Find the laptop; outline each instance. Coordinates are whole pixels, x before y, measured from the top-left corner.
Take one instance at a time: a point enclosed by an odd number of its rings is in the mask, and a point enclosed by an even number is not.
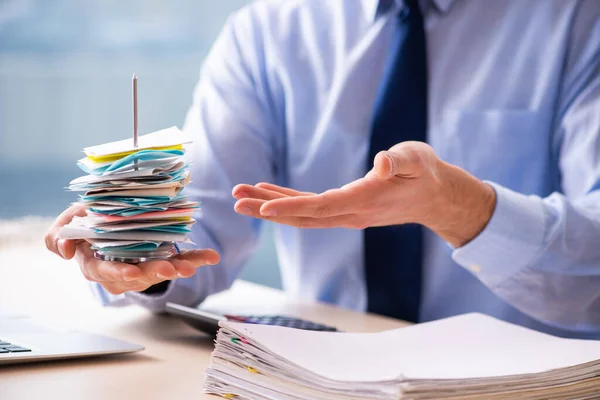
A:
[[[27,316],[17,315],[6,315],[0,314],[0,365],[63,359],[130,353],[144,350],[143,346],[93,334],[59,329],[46,325]]]

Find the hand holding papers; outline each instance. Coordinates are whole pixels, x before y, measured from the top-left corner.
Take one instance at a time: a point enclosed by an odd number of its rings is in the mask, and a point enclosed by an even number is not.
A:
[[[105,144],[84,149],[86,157],[78,161],[78,166],[88,174],[70,182],[69,190],[81,192],[78,202],[87,209],[87,216],[74,218],[72,222],[59,230],[60,239],[84,239],[91,243],[96,255],[105,259],[132,262],[166,258],[176,253],[172,242],[189,242],[187,236],[194,221],[193,214],[198,208],[198,203],[187,200],[181,191],[190,181],[188,164],[184,160],[184,146],[192,141],[175,127],[144,135],[139,138],[139,148],[135,147],[132,139]]]
[[[454,399],[520,400],[527,399],[597,399],[600,392],[600,342],[559,338],[514,325],[480,314],[468,314],[394,330],[368,334],[316,332],[269,326],[222,321],[211,363],[206,372],[205,391],[240,400],[251,399],[288,400],[311,399],[315,400],[356,399]]]
[[[48,249],[65,259],[76,258],[83,275],[89,280],[98,283],[109,293],[116,295],[131,291],[143,292],[168,280],[191,277],[199,267],[218,264],[220,258],[217,252],[211,249],[179,250],[175,242],[189,242],[187,235],[195,221],[194,213],[198,208],[198,203],[185,198],[182,190],[190,181],[190,173],[188,165],[184,158],[186,145],[192,142],[189,137],[174,127],[147,134],[138,138],[137,131],[137,79],[134,74],[133,81],[134,141],[130,139],[84,148],[86,156],[80,160],[77,165],[88,174],[73,180],[68,189],[80,192],[79,201],[60,214],[44,238]],[[154,288],[158,291],[165,290],[163,285]]]

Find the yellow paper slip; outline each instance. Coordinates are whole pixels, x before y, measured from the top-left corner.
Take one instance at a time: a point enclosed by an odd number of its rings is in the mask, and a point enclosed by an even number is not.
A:
[[[163,150],[161,151],[170,150],[182,150],[184,146],[180,145],[174,145],[176,146],[160,147],[153,147],[123,152],[111,154],[107,155],[99,156],[88,155],[87,158],[92,161],[97,162],[105,162],[116,161],[122,158],[135,153],[139,151],[146,150]]]
[[[84,148],[84,152],[86,156],[95,157],[99,157],[110,156],[123,153],[133,152],[146,149],[165,148],[175,146],[185,145],[192,142],[190,135],[180,131],[177,127],[173,127],[138,136],[138,146],[135,147],[132,138],[117,141]]]

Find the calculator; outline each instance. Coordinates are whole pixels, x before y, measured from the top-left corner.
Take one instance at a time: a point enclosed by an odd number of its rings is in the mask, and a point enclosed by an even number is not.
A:
[[[220,320],[226,320],[245,323],[269,325],[281,326],[291,328],[318,331],[335,332],[339,331],[335,327],[289,316],[275,315],[223,315],[200,309],[188,307],[174,303],[166,303],[166,312],[179,318],[196,329],[215,337],[219,328],[218,324]]]

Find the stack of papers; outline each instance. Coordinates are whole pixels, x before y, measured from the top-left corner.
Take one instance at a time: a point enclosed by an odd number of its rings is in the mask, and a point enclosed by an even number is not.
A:
[[[184,160],[184,145],[191,142],[190,138],[175,127],[139,136],[137,149],[133,145],[133,139],[128,139],[83,149],[87,156],[77,162],[78,166],[88,174],[70,182],[69,190],[81,192],[78,202],[86,207],[87,213],[86,217],[77,217],[59,231],[59,237],[66,239],[84,239],[90,242],[94,250],[100,250],[105,254],[126,254],[134,256],[149,252],[160,255],[161,249],[169,247],[171,242],[186,242],[191,225],[195,222],[193,215],[198,208],[198,203],[187,200],[181,191],[190,181],[189,165]]]
[[[544,399],[598,399],[600,392],[600,342],[559,338],[508,323],[480,314],[467,314],[446,319],[378,333],[344,333],[307,331],[274,326],[243,324],[222,320],[211,362],[206,372],[205,391],[228,398],[285,400],[310,399],[322,400],[349,399]]]

